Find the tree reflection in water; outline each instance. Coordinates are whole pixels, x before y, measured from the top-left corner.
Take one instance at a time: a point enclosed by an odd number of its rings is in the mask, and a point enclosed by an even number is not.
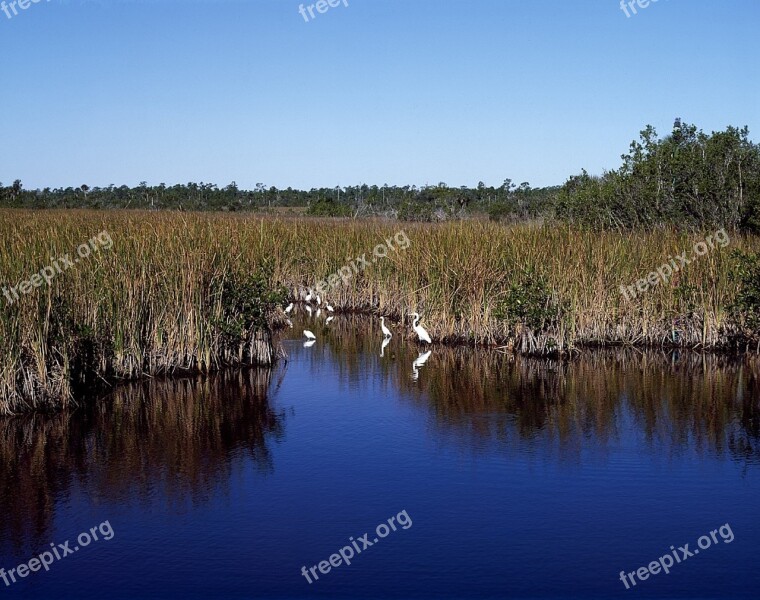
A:
[[[0,502],[4,517],[0,522],[0,537],[17,545],[23,541],[38,545],[46,542],[57,502],[66,497],[77,482],[82,482],[90,493],[103,499],[127,501],[133,498],[145,500],[163,496],[173,503],[204,502],[213,487],[227,482],[235,460],[247,456],[265,473],[273,469],[269,442],[282,436],[284,416],[270,409],[267,395],[271,377],[271,370],[255,369],[203,377],[164,381],[154,380],[123,386],[85,410],[54,415],[33,415],[0,419]]]
[[[563,452],[577,451],[587,440],[601,446],[615,444],[628,426],[643,433],[648,444],[666,452],[679,453],[690,446],[699,451],[721,455],[727,453],[735,461],[760,462],[760,364],[757,360],[731,361],[721,357],[690,354],[678,356],[659,352],[643,353],[632,351],[594,351],[567,361],[508,359],[497,353],[474,353],[465,349],[436,349],[436,369],[455,376],[421,378],[422,396],[441,424],[476,437],[507,440],[509,432],[516,432],[523,441],[546,436],[559,444]]]
[[[316,378],[328,359],[336,364],[340,378],[361,381],[369,368],[381,371],[384,385],[392,386],[433,414],[437,432],[456,437],[473,448],[489,440],[510,444],[555,442],[562,458],[569,458],[590,440],[599,447],[615,445],[626,429],[636,428],[649,444],[666,453],[680,453],[690,446],[698,451],[730,456],[735,462],[760,462],[760,358],[741,359],[709,354],[622,349],[586,351],[570,360],[554,360],[514,357],[493,351],[433,346],[430,358],[415,381],[412,366],[421,348],[412,340],[409,328],[395,330],[393,342],[381,352],[382,336],[378,319],[341,315],[319,334],[322,342],[309,350],[308,360]]]

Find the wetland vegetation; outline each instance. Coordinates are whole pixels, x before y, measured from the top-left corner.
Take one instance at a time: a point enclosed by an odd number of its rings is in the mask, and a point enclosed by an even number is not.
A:
[[[565,355],[584,346],[618,344],[746,351],[757,348],[760,317],[760,239],[755,232],[760,201],[760,152],[744,127],[706,134],[677,120],[671,133],[662,139],[648,126],[623,158],[623,166],[596,178],[584,173],[555,188],[535,189],[506,180],[501,187],[450,188],[443,184],[421,188],[359,187],[305,192],[258,187],[252,192],[206,185],[70,189],[26,191],[19,181],[0,190],[4,306],[0,316],[0,412],[64,407],[77,399],[77,390],[155,375],[216,371],[224,367],[271,363],[276,357],[270,330],[286,322],[281,308],[403,229],[409,247],[390,252],[330,291],[325,297],[337,310],[385,315],[406,333],[410,314],[418,310],[435,342],[492,346],[523,354]],[[73,267],[43,281],[38,276],[97,234],[106,234],[113,243],[72,262]],[[262,213],[260,209],[299,207],[298,212]],[[678,266],[675,259],[702,245],[705,252],[693,252]],[[671,272],[665,278],[653,278],[659,265]],[[96,210],[119,207],[137,210]]]
[[[213,371],[224,367],[271,362],[275,357],[267,339],[271,328],[283,323],[282,306],[345,264],[347,258],[361,255],[396,232],[399,225],[382,220],[333,220],[245,215],[127,211],[5,211],[1,229],[5,281],[19,282],[101,230],[111,232],[112,248],[98,252],[12,304],[6,302],[0,315],[2,412],[62,407],[75,399],[77,387],[164,374]],[[434,224],[404,224],[410,246],[379,260],[325,297],[337,310],[387,315],[395,331],[409,336],[408,315],[417,310],[434,341],[496,346],[522,353],[563,354],[586,345],[624,344],[744,350],[754,341],[758,265],[741,259],[759,253],[760,239],[750,234],[732,233],[729,246],[718,247],[682,269],[667,285],[656,286],[632,300],[621,294],[619,285],[637,281],[671,256],[691,247],[703,234],[667,229],[650,232],[599,232],[579,226],[527,223],[510,225],[474,220]]]

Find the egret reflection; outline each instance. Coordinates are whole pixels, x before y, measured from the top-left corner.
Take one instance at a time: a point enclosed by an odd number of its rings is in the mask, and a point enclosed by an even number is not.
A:
[[[429,358],[433,351],[426,351],[428,352],[421,353],[414,361],[412,366],[413,372],[412,376],[414,381],[417,381],[419,377],[419,369],[424,366],[426,362]]]

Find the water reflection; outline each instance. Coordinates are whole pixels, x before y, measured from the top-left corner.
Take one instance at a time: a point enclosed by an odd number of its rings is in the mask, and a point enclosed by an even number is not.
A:
[[[430,357],[433,351],[428,351],[423,353],[422,353],[416,358],[412,364],[413,373],[412,375],[413,381],[418,381],[419,377],[419,369],[424,366],[427,361]]]
[[[0,538],[18,544],[24,541],[46,543],[57,503],[66,497],[77,482],[83,483],[90,497],[127,503],[133,499],[164,497],[169,503],[204,502],[215,484],[223,484],[228,480],[234,458],[245,456],[263,472],[270,472],[273,468],[269,443],[283,433],[283,416],[270,409],[267,398],[272,371],[262,369],[235,372],[208,377],[170,381],[150,381],[122,387],[88,409],[51,416],[37,415],[0,419],[0,504],[4,517],[0,522]]]
[[[760,462],[760,361],[756,358],[734,359],[728,357],[695,353],[624,350],[597,350],[566,361],[513,357],[494,351],[474,351],[466,347],[448,348],[436,346],[424,354],[411,337],[396,336],[385,345],[379,320],[349,315],[336,319],[328,328],[309,322],[321,341],[309,358],[315,377],[327,360],[337,365],[341,378],[362,381],[373,368],[381,372],[383,379],[434,416],[439,433],[458,436],[466,443],[490,441],[509,443],[539,439],[557,442],[564,458],[580,449],[589,438],[599,447],[616,445],[627,430],[642,434],[649,445],[667,453],[682,453],[687,449],[727,456],[742,462]],[[376,344],[383,343],[378,357]]]
[[[512,422],[523,439],[531,439],[540,432],[561,444],[563,450],[579,451],[585,440],[592,440],[598,447],[616,445],[628,430],[641,433],[649,446],[668,453],[680,453],[689,448],[718,455],[727,453],[735,460],[757,462],[760,458],[760,391],[758,383],[758,362],[732,362],[715,356],[681,355],[627,351],[596,352],[568,362],[525,360],[508,360],[496,354],[474,356],[468,351],[444,351],[436,354],[441,370],[458,376],[426,380],[425,402],[431,404],[440,423],[465,429],[472,435],[497,439],[503,438]]]
[[[524,359],[465,348],[423,347],[399,333],[385,344],[378,320],[339,315],[327,326],[324,319],[308,321],[319,342],[305,350],[301,345],[304,323],[297,321],[281,333],[309,381],[318,384],[328,375],[363,386],[382,381],[384,418],[393,413],[394,400],[427,416],[431,427],[418,435],[435,435],[477,451],[496,447],[499,452],[541,448],[550,461],[579,460],[580,452],[592,450],[600,455],[632,436],[665,455],[693,453],[727,457],[746,466],[760,463],[760,360],[737,360],[716,356],[654,352],[598,351],[567,361]],[[116,504],[155,498],[173,504],[205,502],[219,486],[226,485],[237,462],[244,459],[266,474],[274,469],[271,444],[283,435],[284,416],[269,407],[274,385],[269,370],[251,370],[216,376],[172,381],[151,381],[123,387],[86,410],[58,415],[0,419],[0,505],[5,517],[0,523],[0,539],[46,544],[57,506],[81,486],[94,501],[110,501]],[[301,431],[301,444],[312,435],[307,423]],[[370,414],[364,424],[370,429],[378,421]],[[392,443],[396,431],[389,427],[384,433]],[[279,373],[287,379],[288,365],[282,364]]]

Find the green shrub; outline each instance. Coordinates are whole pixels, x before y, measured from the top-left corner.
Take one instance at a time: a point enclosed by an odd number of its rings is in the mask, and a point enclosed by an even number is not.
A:
[[[490,205],[487,210],[488,216],[490,221],[498,222],[502,220],[514,220],[515,216],[514,207],[503,202],[498,202]]]
[[[222,316],[214,322],[225,348],[233,349],[244,343],[254,331],[267,327],[267,316],[279,305],[283,303],[286,297],[286,289],[275,287],[272,282],[273,265],[271,260],[263,264],[257,272],[249,275],[230,274],[223,282],[217,293],[221,293],[221,302]]]
[[[557,326],[564,320],[567,313],[567,307],[560,302],[550,288],[544,277],[532,269],[526,269],[517,278],[506,291],[504,297],[498,304],[494,314],[498,318],[506,321],[511,325],[522,323],[534,331],[539,332]]]
[[[731,256],[736,262],[731,274],[732,279],[738,286],[738,291],[730,310],[734,317],[739,323],[755,332],[760,330],[760,255],[756,253],[746,253],[738,251],[734,251]]]
[[[350,217],[352,213],[350,207],[344,204],[340,204],[330,200],[321,200],[311,204],[306,213],[311,216],[332,217]]]
[[[434,213],[432,205],[405,201],[400,204],[398,211],[398,218],[400,221],[433,222],[434,220]]]

